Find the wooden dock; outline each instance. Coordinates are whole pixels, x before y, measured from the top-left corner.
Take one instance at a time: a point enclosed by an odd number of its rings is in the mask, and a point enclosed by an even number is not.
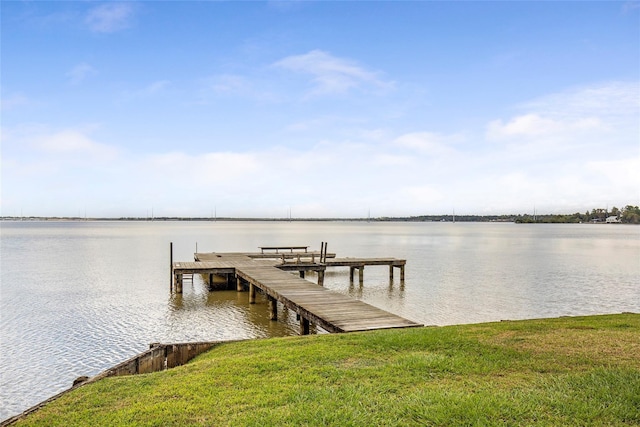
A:
[[[183,276],[187,274],[209,274],[210,284],[214,275],[223,275],[235,279],[236,290],[249,289],[249,303],[254,303],[257,290],[268,298],[270,318],[276,321],[278,302],[298,314],[300,321],[300,334],[308,334],[310,321],[328,332],[347,332],[377,329],[415,327],[422,325],[370,305],[340,293],[322,287],[326,267],[350,267],[352,281],[355,268],[360,271],[360,283],[363,282],[363,270],[366,265],[388,265],[390,269],[390,278],[393,279],[393,268],[401,269],[401,280],[404,280],[404,268],[406,261],[393,258],[335,258],[323,257],[321,253],[313,254],[319,262],[312,261],[304,257],[298,258],[298,253],[294,252],[294,257],[276,258],[264,258],[255,253],[198,253],[193,256],[197,261],[172,263],[172,288],[181,293]],[[306,280],[303,275],[307,271],[314,271],[318,273],[318,285]],[[299,271],[299,278],[290,272]],[[306,255],[314,252],[302,252]]]

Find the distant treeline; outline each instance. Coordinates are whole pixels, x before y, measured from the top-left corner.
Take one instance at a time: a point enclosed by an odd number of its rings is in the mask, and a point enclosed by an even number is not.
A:
[[[505,222],[528,223],[606,223],[608,218],[613,222],[632,224],[640,224],[640,208],[637,206],[628,205],[621,209],[614,207],[610,210],[601,208],[593,209],[584,213],[562,214],[554,214],[532,215],[528,214],[508,215],[428,215],[408,217],[385,217],[374,219],[377,221],[426,221],[430,222],[437,221],[478,222]]]
[[[337,221],[380,222],[502,222],[529,223],[606,223],[608,218],[610,222],[616,222],[630,224],[640,224],[640,210],[638,206],[628,205],[621,209],[614,207],[610,210],[599,208],[584,213],[532,215],[528,214],[508,215],[425,215],[405,217],[350,218],[243,218],[221,217],[214,218],[210,217],[156,217],[152,218],[144,217],[96,218],[66,217],[40,217],[36,216],[24,217],[2,217],[1,220],[17,220],[82,221],[86,220],[97,221]]]
[[[524,216],[515,222],[530,223],[582,223],[586,222],[605,223],[608,219],[612,222],[617,222],[629,224],[640,224],[640,208],[637,206],[628,205],[621,209],[614,207],[610,210],[600,208],[587,211],[583,214],[577,213],[566,215],[542,215],[534,217],[532,216]]]

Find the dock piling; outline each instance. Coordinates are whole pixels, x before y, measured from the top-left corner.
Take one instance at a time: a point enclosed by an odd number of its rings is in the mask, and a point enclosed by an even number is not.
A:
[[[269,311],[270,320],[274,321],[277,320],[277,300],[269,295],[268,299]]]
[[[309,335],[309,331],[310,327],[309,321],[307,318],[300,316],[300,335]]]
[[[256,289],[255,285],[251,282],[249,284],[249,303],[251,304],[255,304],[256,296]]]

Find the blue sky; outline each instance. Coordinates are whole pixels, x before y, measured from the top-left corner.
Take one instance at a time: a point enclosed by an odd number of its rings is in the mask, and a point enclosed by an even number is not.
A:
[[[105,216],[191,216],[288,217],[348,217],[395,216],[450,213],[471,214],[532,213],[569,213],[599,207],[640,204],[640,4],[636,2],[480,2],[56,2],[5,1],[1,2],[2,215]]]

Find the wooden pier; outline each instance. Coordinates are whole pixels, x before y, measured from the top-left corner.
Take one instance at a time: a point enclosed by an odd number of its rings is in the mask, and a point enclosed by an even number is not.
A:
[[[362,285],[364,267],[368,265],[388,265],[390,270],[390,279],[393,280],[393,268],[400,268],[400,279],[404,282],[404,268],[407,260],[391,258],[336,258],[326,253],[326,246],[319,252],[308,251],[308,247],[276,247],[263,248],[260,253],[196,253],[194,262],[172,262],[172,289],[181,294],[183,277],[187,274],[209,274],[209,284],[213,283],[214,276],[226,276],[227,280],[234,278],[237,291],[249,289],[249,302],[254,304],[257,290],[268,298],[270,318],[276,321],[278,302],[298,314],[300,321],[300,334],[308,334],[310,322],[329,332],[347,332],[377,329],[414,327],[422,325],[380,309],[340,293],[323,288],[324,274],[327,267],[349,267],[352,282],[355,269],[359,269],[359,278]],[[307,271],[318,272],[318,285],[306,280],[304,276]],[[290,272],[299,271],[299,278]],[[264,249],[273,251],[269,255]]]

